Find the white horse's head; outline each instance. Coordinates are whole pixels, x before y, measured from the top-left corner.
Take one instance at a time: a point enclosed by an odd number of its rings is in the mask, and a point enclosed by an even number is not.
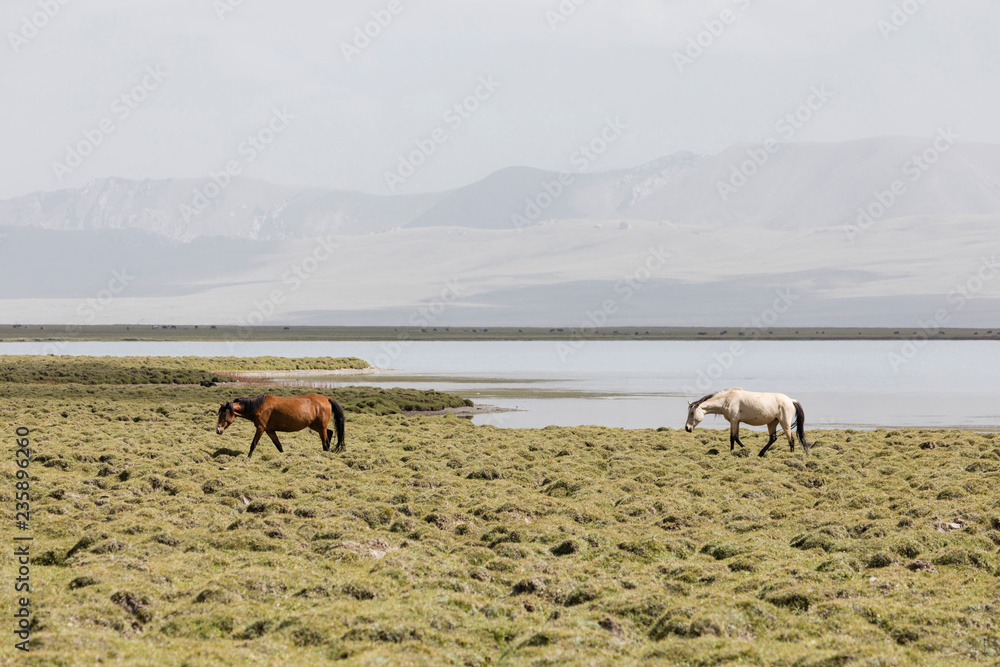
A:
[[[685,430],[690,433],[705,419],[706,414],[701,405],[700,401],[696,403],[689,402],[689,404],[687,419],[685,426]]]

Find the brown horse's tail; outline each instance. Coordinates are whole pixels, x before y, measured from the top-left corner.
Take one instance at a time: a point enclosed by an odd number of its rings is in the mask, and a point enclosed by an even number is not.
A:
[[[809,445],[805,437],[804,423],[805,419],[804,410],[798,401],[792,401],[795,408],[796,416],[795,426],[799,440],[805,450],[808,454]]]
[[[331,406],[335,424],[336,432],[338,440],[336,448],[336,451],[343,451],[345,448],[345,414],[343,409],[339,403],[333,399],[329,399]]]

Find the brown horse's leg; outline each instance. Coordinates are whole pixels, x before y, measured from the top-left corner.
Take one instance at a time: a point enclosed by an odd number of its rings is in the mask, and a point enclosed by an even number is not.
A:
[[[254,450],[264,432],[264,428],[259,426],[258,426],[248,454],[248,458],[251,458]]]
[[[283,453],[282,446],[277,436],[275,431],[271,430],[272,431],[267,431],[267,434],[270,438],[276,447],[279,453]]]
[[[328,428],[329,420],[329,416],[323,416],[322,411],[314,427],[314,428],[320,436],[322,442],[323,450],[328,452],[330,449],[333,435],[331,430]]]
[[[318,434],[321,440],[323,451],[329,451],[330,447],[330,440],[327,429],[325,428],[325,424],[315,423],[309,427]]]

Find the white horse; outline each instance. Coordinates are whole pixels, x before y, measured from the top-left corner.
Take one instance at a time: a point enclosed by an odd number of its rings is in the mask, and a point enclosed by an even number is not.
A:
[[[798,437],[807,454],[809,446],[805,438],[804,427],[804,411],[801,405],[784,394],[751,392],[738,388],[712,393],[690,404],[685,429],[689,433],[704,420],[706,414],[721,414],[730,424],[730,434],[731,452],[737,443],[744,448],[739,436],[739,426],[741,422],[754,426],[767,425],[770,437],[766,446],[760,451],[759,456],[763,457],[771,446],[777,439],[776,430],[779,423],[788,439],[791,450],[794,451],[795,435],[790,427],[793,416]]]

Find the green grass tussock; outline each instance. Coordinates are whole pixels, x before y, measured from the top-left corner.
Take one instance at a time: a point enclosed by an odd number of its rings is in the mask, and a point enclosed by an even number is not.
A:
[[[0,388],[0,420],[11,435],[17,425],[32,428],[33,650],[23,664],[319,664],[342,660],[354,664],[989,665],[999,660],[1000,436],[953,431],[810,431],[811,456],[778,447],[766,458],[728,456],[728,432],[634,431],[593,427],[504,430],[447,417],[382,413],[410,406],[411,397],[334,393],[349,408],[345,454],[324,453],[314,433],[283,436],[285,455],[263,441],[252,460],[245,459],[253,429],[239,421],[221,437],[214,434],[216,406],[233,388],[3,384]],[[0,501],[13,506],[12,466],[1,469]],[[3,644],[3,661],[14,660],[11,641]]]

